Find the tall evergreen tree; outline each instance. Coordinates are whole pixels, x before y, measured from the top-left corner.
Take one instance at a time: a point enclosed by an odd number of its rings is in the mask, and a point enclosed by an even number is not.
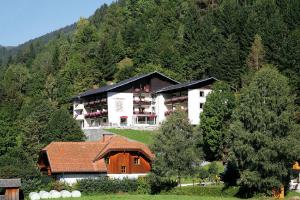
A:
[[[262,39],[257,33],[254,38],[254,40],[252,44],[250,53],[247,58],[246,63],[247,61],[247,66],[252,70],[259,70],[262,66],[264,64],[264,60],[265,52],[262,42]]]
[[[80,127],[67,110],[63,108],[61,108],[57,110],[51,115],[47,128],[47,137],[46,139],[48,143],[52,141],[80,141],[84,140],[85,137]]]
[[[249,85],[242,90],[236,111],[234,117],[235,119],[230,128],[230,134],[231,146],[229,160],[230,166],[237,166],[239,174],[238,184],[245,195],[252,195],[257,192],[261,192],[270,194],[273,188],[280,188],[283,184],[287,190],[290,180],[291,167],[294,161],[299,160],[300,150],[299,140],[300,136],[299,127],[294,120],[295,108],[287,78],[282,75],[272,66],[265,66],[256,73]]]

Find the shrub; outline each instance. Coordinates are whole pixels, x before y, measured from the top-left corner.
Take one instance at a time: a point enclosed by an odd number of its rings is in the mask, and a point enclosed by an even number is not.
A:
[[[137,180],[125,179],[121,180],[115,179],[110,179],[106,177],[102,177],[104,178],[92,179],[85,179],[78,181],[76,185],[76,189],[80,190],[82,192],[88,194],[99,193],[110,194],[108,193],[128,192],[136,192],[138,187]]]
[[[71,191],[73,190],[72,186],[71,186],[64,182],[58,181],[53,181],[48,184],[48,189],[47,189],[48,191],[53,190],[61,191],[63,190],[67,190]]]
[[[137,184],[138,184],[137,189],[137,193],[140,194],[150,194],[151,192],[151,188],[150,184],[149,179],[148,177],[140,177],[139,179],[138,177]]]
[[[179,184],[175,181],[170,179],[164,178],[162,178],[153,174],[147,177],[149,182],[148,183],[150,187],[150,194],[157,194],[163,191],[168,191],[172,189],[178,185]]]

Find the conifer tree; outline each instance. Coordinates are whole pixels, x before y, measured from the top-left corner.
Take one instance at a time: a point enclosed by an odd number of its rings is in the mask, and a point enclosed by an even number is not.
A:
[[[229,128],[231,145],[229,160],[229,166],[236,166],[239,173],[237,182],[245,195],[252,195],[257,192],[261,192],[270,194],[273,188],[279,189],[283,184],[287,190],[290,180],[290,173],[293,162],[299,160],[300,150],[299,140],[300,136],[299,127],[294,121],[295,107],[293,103],[294,99],[291,93],[287,78],[282,75],[273,66],[265,66],[256,73],[249,85],[242,90],[238,104],[234,116],[234,121]]]
[[[251,47],[251,50],[247,58],[246,63],[247,61],[247,66],[252,70],[259,70],[264,63],[264,61],[265,51],[262,43],[262,39],[257,33],[254,38],[254,40]]]
[[[49,143],[53,141],[80,141],[84,140],[85,137],[80,127],[67,110],[63,108],[61,108],[57,110],[51,115],[47,128],[47,137],[49,138],[46,138],[47,142]]]

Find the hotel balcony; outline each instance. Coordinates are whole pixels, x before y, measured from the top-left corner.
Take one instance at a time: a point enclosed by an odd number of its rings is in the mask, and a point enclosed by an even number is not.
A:
[[[92,112],[85,114],[85,118],[98,118],[102,117],[107,116],[108,112],[106,111],[99,111],[97,112]]]
[[[147,99],[148,100],[140,99],[134,99],[133,102],[134,105],[151,105],[151,100]]]
[[[169,116],[170,115],[174,112],[176,111],[174,110],[169,110],[164,113],[166,115],[164,116]],[[188,112],[188,109],[186,108],[181,108],[182,111]]]
[[[145,86],[141,86],[140,88],[135,88],[133,89],[133,93],[150,93],[151,92],[150,85],[143,85]]]
[[[152,112],[147,112],[143,111],[145,112],[137,111],[133,111],[133,114],[136,115],[142,116],[146,116],[150,117],[151,116],[156,116],[156,114]]]
[[[183,102],[188,100],[188,96],[179,96],[181,97],[176,97],[170,98],[165,100],[165,104],[173,104],[179,102]]]
[[[107,103],[107,98],[101,98],[103,99],[98,99],[91,101],[84,102],[84,106],[87,107],[92,107],[100,105],[106,105]]]

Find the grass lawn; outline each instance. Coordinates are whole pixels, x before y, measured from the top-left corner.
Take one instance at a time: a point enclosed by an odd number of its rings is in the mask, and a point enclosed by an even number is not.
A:
[[[223,199],[228,200],[234,200],[238,198],[228,197],[220,197],[200,196],[196,196],[176,195],[131,195],[125,194],[123,195],[102,195],[88,196],[84,196],[80,198],[77,199],[80,200],[126,200],[200,200],[198,199],[205,200],[219,200]],[[78,198],[71,198],[69,199],[63,199],[66,200],[73,200]]]
[[[122,129],[121,129],[104,129],[108,131],[116,134],[119,135],[138,141],[139,141],[148,145],[152,143],[153,137],[155,133],[155,131],[141,130]]]

